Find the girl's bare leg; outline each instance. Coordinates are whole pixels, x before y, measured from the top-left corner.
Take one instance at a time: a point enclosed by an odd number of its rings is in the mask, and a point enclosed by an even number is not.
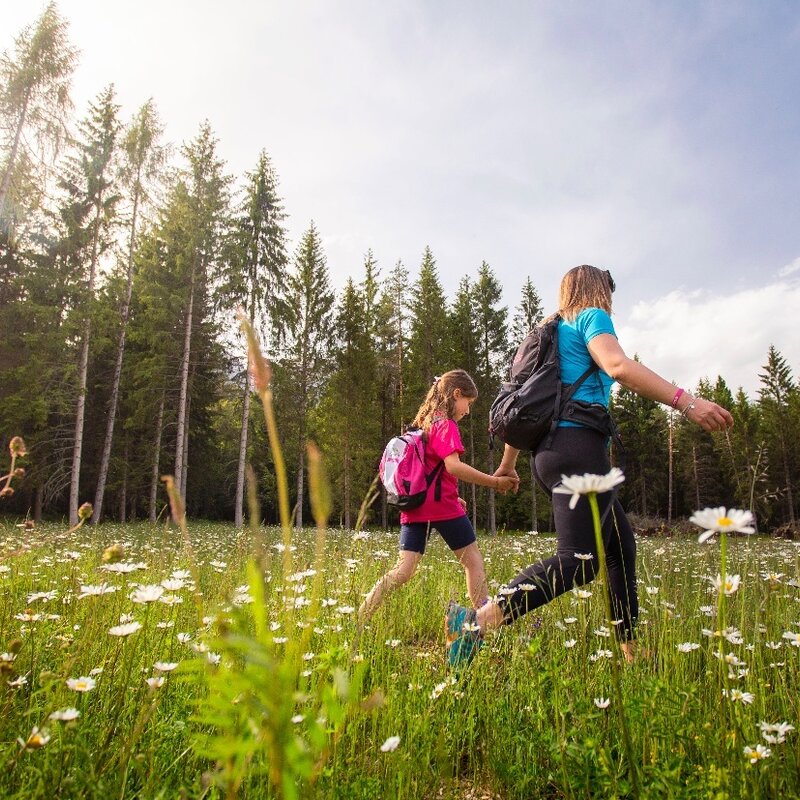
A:
[[[480,608],[488,599],[488,588],[483,558],[477,544],[474,542],[469,545],[454,551],[455,555],[464,568],[468,594],[474,608]]]
[[[358,610],[358,619],[362,624],[368,621],[379,607],[387,594],[392,592],[396,588],[406,583],[413,577],[423,554],[412,551],[402,550],[400,554],[398,561],[394,568],[377,581]]]

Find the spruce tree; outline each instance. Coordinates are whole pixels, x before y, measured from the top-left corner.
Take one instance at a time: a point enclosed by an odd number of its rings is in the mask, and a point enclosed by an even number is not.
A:
[[[797,467],[796,447],[789,444],[798,440],[798,388],[794,381],[791,370],[782,355],[773,345],[769,347],[767,362],[759,376],[762,385],[759,391],[759,401],[768,450],[773,482],[785,499],[785,521],[794,528],[796,522],[795,503],[795,486]]]
[[[34,25],[24,28],[16,38],[14,54],[3,53],[0,59],[0,119],[2,123],[2,156],[0,160],[0,230],[8,234],[16,222],[24,217],[35,202],[29,189],[36,198],[44,193],[46,177],[44,169],[58,154],[66,136],[68,119],[71,109],[70,90],[72,74],[76,64],[77,52],[69,43],[67,22],[59,15],[55,2],[50,2]]]
[[[97,525],[102,515],[105,489],[111,457],[126,341],[132,299],[133,285],[134,255],[137,239],[140,208],[149,202],[154,183],[162,177],[168,151],[159,141],[163,132],[154,104],[151,100],[143,105],[123,135],[121,145],[120,184],[126,191],[126,197],[130,204],[130,219],[128,223],[125,268],[125,288],[119,307],[119,329],[110,398],[108,404],[105,436],[94,501],[92,523]]]
[[[226,303],[240,306],[254,329],[267,330],[271,335],[266,343],[268,352],[280,337],[281,310],[284,292],[283,279],[287,261],[284,222],[286,216],[278,192],[278,177],[266,152],[262,151],[255,169],[246,175],[245,195],[236,215],[230,263],[223,285]],[[242,526],[246,458],[250,415],[251,387],[247,371],[243,370],[244,385],[237,465],[237,477],[234,504],[234,521],[237,528]]]
[[[223,271],[221,258],[230,223],[229,210],[229,187],[232,179],[224,172],[224,163],[217,154],[217,142],[208,123],[204,123],[195,139],[183,147],[183,154],[187,162],[181,174],[187,190],[186,249],[177,255],[176,267],[182,271],[185,288],[185,303],[183,311],[182,334],[183,345],[179,373],[180,384],[177,415],[174,478],[181,495],[186,495],[188,458],[191,365],[193,361],[193,337],[196,331],[200,332],[203,324],[211,310],[209,303],[212,280]]]
[[[295,520],[298,527],[303,525],[305,451],[307,439],[309,414],[318,400],[331,368],[330,349],[332,334],[332,314],[335,297],[331,286],[320,235],[312,222],[297,248],[292,268],[286,276],[285,315],[286,338],[281,359],[284,375],[281,390],[276,396],[283,408],[283,414],[293,429],[297,471],[296,484],[297,498]]]
[[[72,199],[84,209],[85,257],[83,261],[80,279],[83,289],[82,302],[76,310],[80,324],[80,351],[77,378],[77,391],[69,500],[69,516],[71,526],[78,522],[79,490],[82,457],[88,369],[93,307],[100,260],[113,243],[112,234],[117,221],[118,188],[116,180],[116,163],[120,126],[113,86],[108,86],[90,106],[89,114],[79,126],[80,135],[75,156],[70,161],[68,171],[60,182]]]
[[[412,418],[436,376],[452,368],[452,349],[449,345],[452,337],[449,327],[446,298],[439,278],[436,262],[430,249],[426,247],[424,252],[419,274],[412,293],[410,305],[409,366],[405,407],[407,418]]]

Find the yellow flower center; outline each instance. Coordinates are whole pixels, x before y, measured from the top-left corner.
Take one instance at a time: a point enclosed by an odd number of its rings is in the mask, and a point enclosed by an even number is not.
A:
[[[719,527],[728,527],[734,524],[730,518],[726,517],[718,518],[717,523]]]

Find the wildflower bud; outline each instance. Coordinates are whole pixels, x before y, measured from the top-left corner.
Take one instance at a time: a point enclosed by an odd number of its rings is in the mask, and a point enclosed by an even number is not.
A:
[[[361,710],[367,712],[375,710],[384,706],[386,701],[384,692],[379,688],[374,691],[371,695],[361,702]]]
[[[24,468],[19,467],[14,469],[12,473],[12,477],[17,478],[21,478],[24,476],[25,472]]]
[[[332,505],[330,486],[325,471],[321,453],[315,443],[308,441],[307,446],[309,485],[309,496],[313,515],[318,526],[324,527],[331,513]]]
[[[120,561],[124,558],[125,552],[124,546],[120,543],[114,543],[106,548],[103,552],[101,559],[103,563],[116,563]]]
[[[248,355],[248,370],[255,388],[259,393],[268,390],[271,379],[271,370],[269,364],[263,357],[257,348],[255,352],[250,351]]]
[[[9,449],[12,457],[21,457],[27,454],[26,446],[22,438],[18,436],[14,436],[9,443]]]
[[[249,322],[241,312],[238,316],[243,331],[247,339],[248,345],[248,370],[256,389],[259,393],[267,391],[269,387],[272,377],[271,368],[268,362],[261,353],[257,339],[253,330]]]
[[[14,492],[13,488],[9,486],[4,486],[0,491],[0,498],[4,497],[8,497],[12,496]]]
[[[84,521],[90,519],[93,513],[93,508],[92,504],[87,502],[81,505],[78,510],[78,516],[80,520]]]
[[[4,675],[13,671],[13,666],[10,662],[2,661],[0,664],[0,675]]]
[[[19,653],[22,648],[23,644],[22,640],[17,638],[10,641],[8,645],[8,652],[15,654]]]
[[[182,524],[185,518],[185,510],[182,499],[178,490],[175,485],[173,476],[167,475],[160,478],[165,484],[170,504],[172,518],[178,525]]]

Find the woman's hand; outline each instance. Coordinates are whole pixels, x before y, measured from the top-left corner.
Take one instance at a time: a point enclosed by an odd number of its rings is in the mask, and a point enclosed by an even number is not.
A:
[[[501,463],[501,464],[495,471],[493,476],[504,479],[508,479],[512,482],[504,489],[497,488],[499,492],[504,494],[509,489],[515,493],[518,492],[520,480],[516,468],[505,465]]]
[[[695,397],[688,400],[682,412],[686,418],[699,425],[705,430],[710,432],[721,431],[733,426],[734,422],[732,415],[726,409],[711,401]]]
[[[519,478],[506,475],[498,475],[495,473],[495,478],[496,482],[495,489],[499,494],[504,494],[510,490],[517,492],[519,484]]]
[[[462,498],[458,496],[458,501],[462,508],[465,514],[467,513],[468,506],[466,501]]]

